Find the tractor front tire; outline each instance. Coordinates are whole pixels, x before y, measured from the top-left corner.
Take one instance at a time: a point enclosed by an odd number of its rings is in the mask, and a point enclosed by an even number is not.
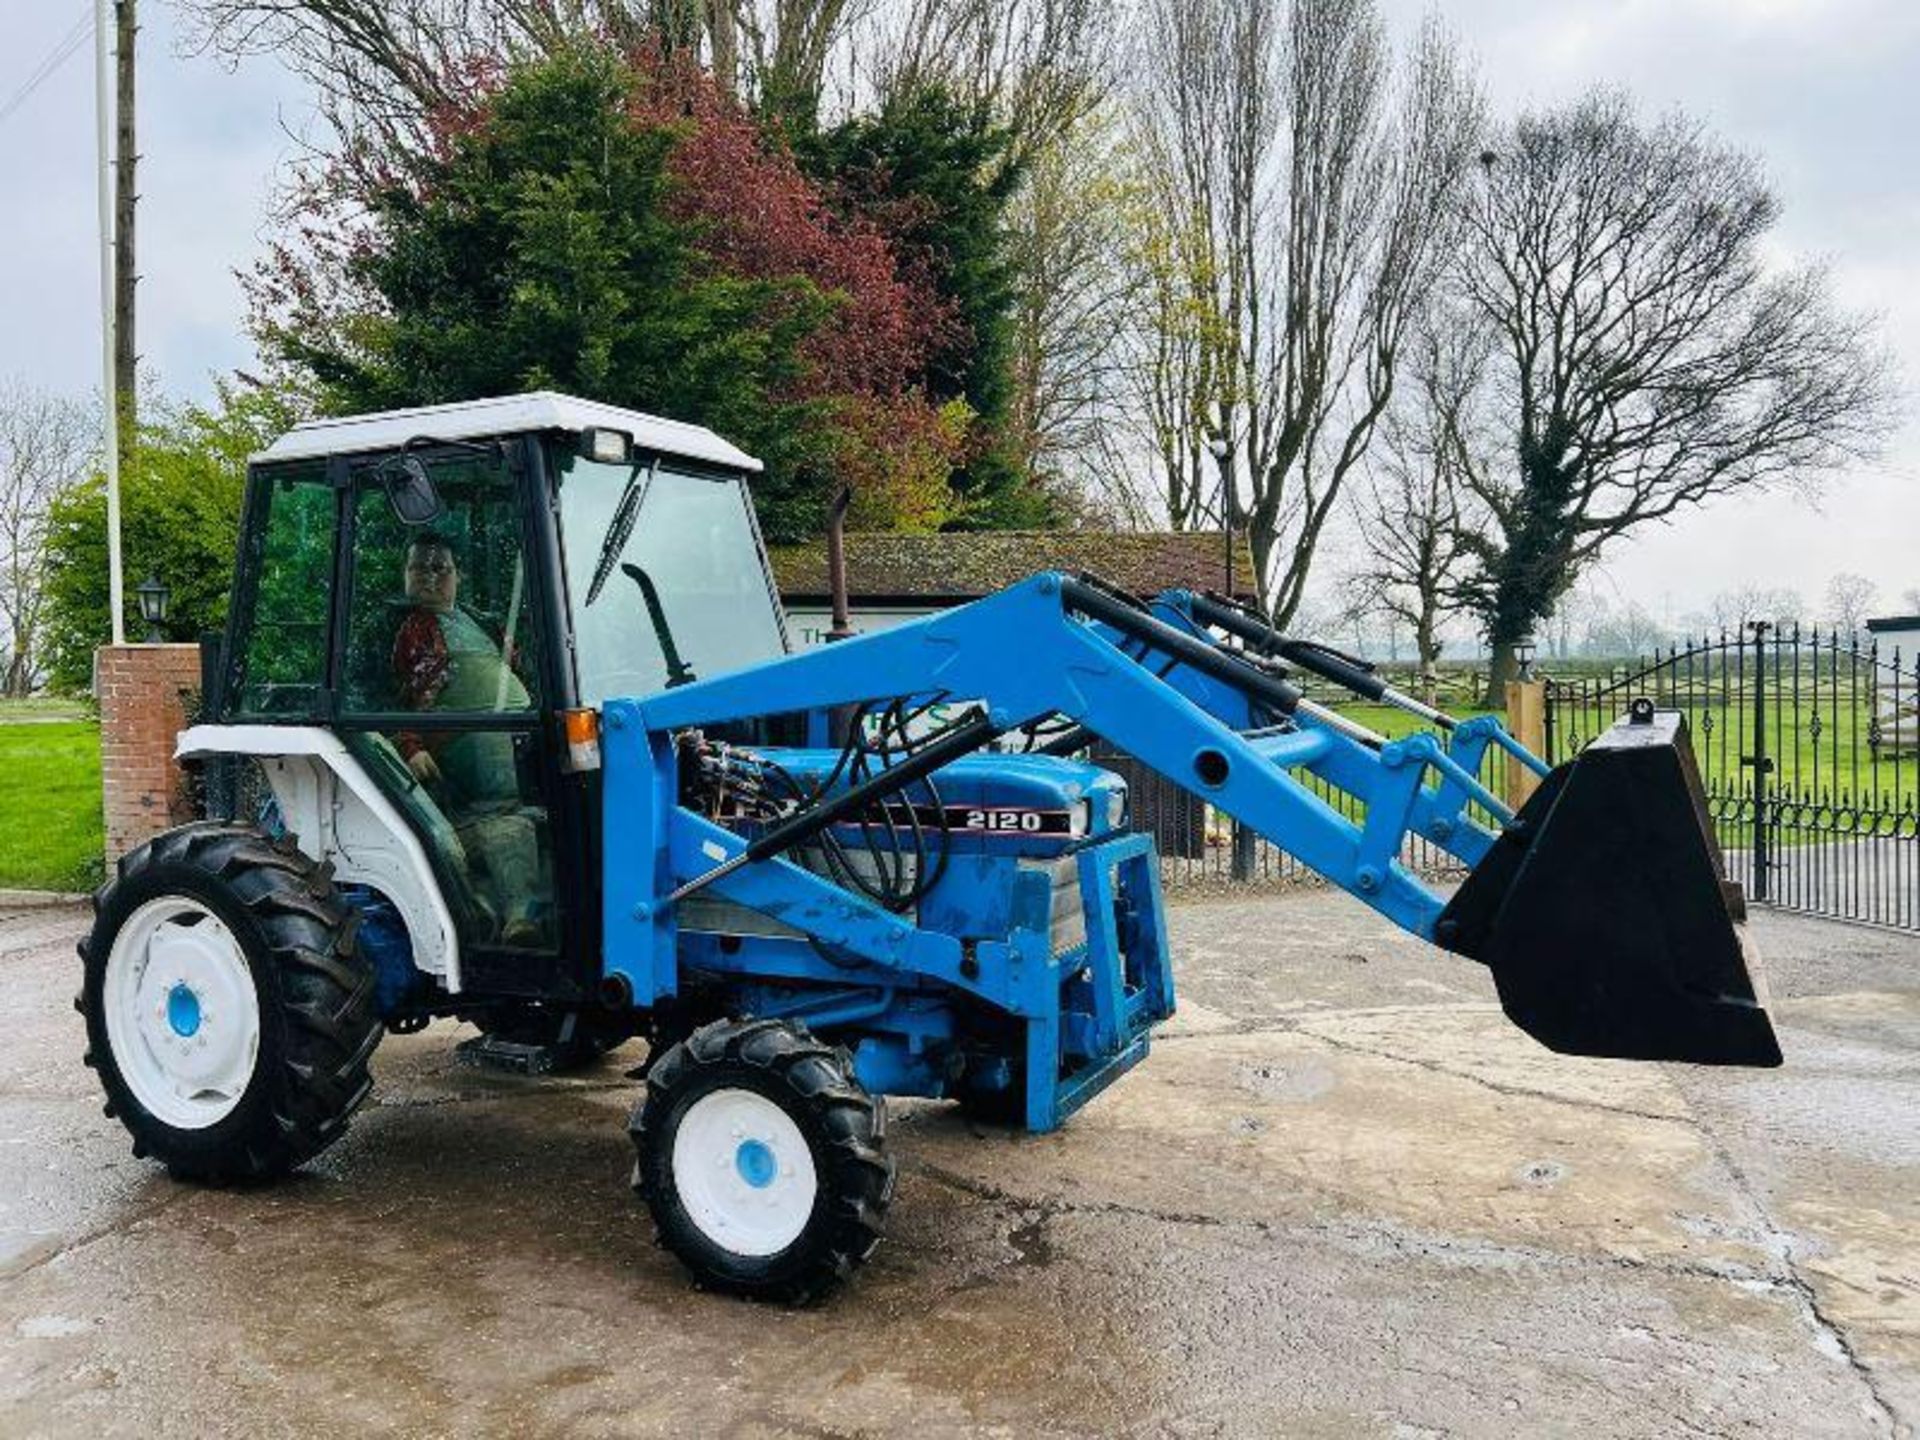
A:
[[[176,1178],[212,1184],[242,1184],[277,1178],[336,1142],[371,1088],[368,1060],[383,1031],[374,1007],[374,970],[353,943],[358,919],[334,892],[330,868],[304,855],[289,838],[272,838],[248,826],[209,821],[169,831],[120,860],[116,877],[95,893],[95,926],[78,948],[85,968],[78,1005],[87,1025],[86,1063],[101,1077],[108,1113],[130,1131],[134,1156],[160,1160]]]
[[[647,1092],[628,1126],[638,1153],[633,1184],[651,1211],[660,1239],[704,1287],[795,1305],[811,1304],[845,1281],[880,1241],[896,1173],[885,1146],[884,1104],[858,1084],[848,1052],[815,1039],[804,1026],[774,1020],[724,1020],[705,1025],[665,1051],[648,1075]]]

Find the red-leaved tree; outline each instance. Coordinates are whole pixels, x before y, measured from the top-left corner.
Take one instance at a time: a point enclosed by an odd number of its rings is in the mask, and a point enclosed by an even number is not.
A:
[[[937,528],[964,509],[949,479],[968,451],[973,418],[964,405],[934,403],[920,388],[930,353],[951,342],[958,322],[931,282],[929,265],[866,211],[834,204],[783,144],[694,65],[647,50],[618,56],[605,50],[469,77],[460,97],[435,110],[412,148],[347,154],[304,178],[250,287],[262,349],[287,362],[327,408],[446,400],[543,383],[716,426],[764,455],[772,530],[787,536],[814,528],[822,499],[846,482],[857,488],[856,523],[883,528]]]

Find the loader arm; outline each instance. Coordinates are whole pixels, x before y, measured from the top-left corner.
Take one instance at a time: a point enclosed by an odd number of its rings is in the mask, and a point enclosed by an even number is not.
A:
[[[645,831],[629,853],[657,855],[652,872],[607,875],[608,935],[625,930],[627,962],[641,978],[671,972],[676,902],[707,887],[881,966],[911,949],[964,990],[966,975],[944,942],[781,859],[781,852],[889,788],[885,779],[826,798],[751,841],[676,805],[673,735],[758,716],[939,693],[980,700],[987,713],[925,758],[926,769],[1009,732],[1060,716],[1117,747],[1263,836],[1409,932],[1489,965],[1510,1018],[1552,1047],[1569,1053],[1777,1065],[1779,1049],[1735,922],[1740,914],[1701,811],[1683,724],[1639,716],[1553,772],[1486,716],[1387,740],[1310,701],[1265,654],[1231,650],[1208,625],[1220,616],[1178,591],[1148,607],[1089,578],[1045,572],[988,598],[905,625],[609,707],[608,726],[645,733],[651,773],[610,776],[607,803]],[[1470,866],[1466,883],[1450,901],[1401,863],[1404,844],[1417,832]],[[1498,747],[1546,778],[1517,817],[1477,777],[1488,749]],[[1314,778],[1362,802],[1357,820],[1342,814],[1308,785]],[[1305,668],[1347,664],[1332,651],[1295,650]],[[1352,672],[1343,678],[1364,694],[1372,682]]]
[[[1208,626],[1230,620],[1229,634],[1248,644],[1236,656],[1246,663],[1284,673],[1272,660],[1297,656],[1300,666],[1352,691],[1357,698],[1401,709],[1445,735],[1438,743],[1444,755],[1432,762],[1437,784],[1417,791],[1408,829],[1471,868],[1479,864],[1513,814],[1505,803],[1488,793],[1477,780],[1489,749],[1506,753],[1544,780],[1550,767],[1509,734],[1495,715],[1457,720],[1396,690],[1325,647],[1285,639],[1259,619],[1212,596],[1171,589],[1154,598],[1153,616],[1219,648],[1225,648]],[[1386,752],[1391,741],[1303,698],[1294,718],[1299,726],[1330,728],[1358,742],[1357,746],[1332,747],[1302,768],[1331,786],[1363,799],[1371,793],[1374,777],[1367,761]],[[1223,686],[1192,684],[1188,672],[1175,670],[1163,677],[1224,723],[1243,730],[1260,725],[1260,717]],[[1499,828],[1484,825],[1470,813],[1469,804],[1478,806]]]
[[[1372,748],[1302,701],[1298,691],[1217,646],[1075,577],[1046,573],[971,604],[926,619],[680,688],[639,702],[640,723],[657,735],[756,715],[852,704],[879,696],[943,691],[984,701],[989,715],[974,744],[1053,716],[1065,717],[1138,759],[1265,836],[1402,927],[1429,939],[1446,902],[1398,861],[1408,830],[1424,818],[1428,832],[1447,831],[1438,796],[1423,786],[1430,769],[1453,783],[1456,815],[1470,798],[1503,814],[1505,808],[1431,736],[1421,735]],[[1191,698],[1174,677],[1154,673],[1167,660],[1211,683],[1216,696],[1236,695],[1281,712],[1289,728],[1244,734]],[[1364,821],[1349,820],[1295,776],[1304,769],[1365,802]]]

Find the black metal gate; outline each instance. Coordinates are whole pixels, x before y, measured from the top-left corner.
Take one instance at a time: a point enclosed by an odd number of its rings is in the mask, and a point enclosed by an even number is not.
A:
[[[1905,929],[1920,929],[1920,656],[1881,652],[1850,637],[1754,623],[1741,634],[1697,641],[1600,674],[1547,680],[1547,753],[1556,762],[1570,757],[1620,716],[1636,695],[1686,712],[1710,808],[1731,871],[1752,900],[1798,911]]]

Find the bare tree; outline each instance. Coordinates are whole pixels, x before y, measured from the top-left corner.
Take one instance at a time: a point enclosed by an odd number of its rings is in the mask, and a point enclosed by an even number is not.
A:
[[[1136,196],[1114,154],[1119,128],[1108,115],[1096,112],[1035,153],[1023,184],[1010,201],[1006,214],[1008,252],[1017,276],[1012,355],[1013,398],[1008,421],[1028,470],[1048,482],[1103,493],[1113,489],[1104,476],[1105,437],[1120,386],[1116,353],[1135,275],[1121,260]]]
[[[965,102],[980,104],[1007,126],[1014,139],[1004,162],[1022,170],[1059,142],[1104,99],[1114,74],[1119,37],[1127,32],[1132,0],[894,0],[874,6],[869,24],[850,38],[847,57],[856,88],[863,80],[882,97],[936,83]]]
[[[817,119],[828,70],[836,52],[875,6],[876,0],[710,0],[716,13],[731,5],[730,25],[739,35],[742,97],[753,100],[763,111],[782,116],[798,131],[811,130]]]
[[[1670,638],[1668,628],[1639,602],[1630,600],[1623,605],[1603,607],[1590,621],[1585,646],[1589,655],[1610,659],[1627,660],[1645,658]]]
[[[1391,399],[1402,347],[1446,256],[1458,191],[1480,131],[1478,96],[1448,36],[1433,21],[1423,28],[1397,80],[1373,0],[1152,0],[1136,101],[1139,142],[1159,217],[1142,242],[1147,279],[1136,373],[1147,443],[1174,526],[1219,523],[1223,506],[1206,441],[1214,425],[1233,439],[1235,473],[1232,504],[1248,530],[1268,611],[1285,624],[1300,605],[1315,554],[1347,478],[1364,454]]]
[[[1789,587],[1768,587],[1750,583],[1731,590],[1716,593],[1696,620],[1704,629],[1734,636],[1755,621],[1764,621],[1776,627],[1794,626],[1800,623],[1806,612],[1806,605],[1799,592]]]
[[[1500,341],[1494,399],[1505,417],[1515,459],[1479,491],[1493,522],[1477,546],[1473,600],[1490,642],[1492,682],[1510,676],[1514,646],[1614,538],[1730,491],[1788,484],[1811,486],[1836,466],[1872,451],[1886,428],[1890,404],[1885,363],[1867,320],[1839,313],[1817,268],[1769,271],[1761,250],[1779,209],[1753,158],[1722,146],[1682,115],[1643,125],[1623,96],[1602,92],[1560,110],[1521,117],[1486,157],[1484,188],[1468,211],[1471,238],[1462,277],[1469,304]]]
[[[366,133],[416,140],[421,116],[459,97],[463,85],[492,60],[556,43],[572,29],[613,28],[627,17],[625,4],[612,0],[610,13],[598,5],[520,0],[179,0],[189,20],[189,42],[231,57],[261,53],[272,54],[313,86],[321,112],[343,140]]]
[[[63,489],[82,478],[96,454],[99,435],[96,414],[86,406],[43,392],[16,379],[0,381],[0,628],[4,628],[4,670],[0,670],[0,692],[13,697],[28,694],[37,682],[48,503]]]
[[[388,142],[419,143],[421,118],[437,107],[459,101],[498,65],[522,56],[548,54],[595,37],[626,49],[646,42],[699,56],[726,88],[807,126],[812,121],[833,51],[872,8],[876,0],[178,0],[193,22],[192,42],[228,55],[273,53],[314,86],[322,113],[348,150],[358,136],[372,134]]]
[[[1879,586],[1868,577],[1853,572],[1842,572],[1832,577],[1826,588],[1824,598],[1825,621],[1840,635],[1854,635],[1863,628],[1878,595]]]
[[[1556,659],[1568,659],[1575,653],[1575,649],[1594,628],[1597,616],[1603,616],[1608,607],[1605,598],[1588,583],[1575,583],[1557,602],[1544,627],[1543,636],[1547,643],[1549,653]]]
[[[1910,588],[1902,591],[1902,605],[1910,615],[1920,615],[1920,588]]]
[[[1279,140],[1282,0],[1151,0],[1135,101],[1133,141],[1147,194],[1133,256],[1139,266],[1142,303],[1131,370],[1139,439],[1175,530],[1220,524],[1225,506],[1208,500],[1216,488],[1215,464],[1207,448],[1209,422],[1218,423],[1220,402],[1237,394],[1241,339],[1234,328],[1264,315],[1274,284],[1269,250],[1255,245],[1262,206],[1271,205],[1271,172]],[[1261,288],[1249,294],[1250,272]]]
[[[1465,552],[1464,533],[1471,519],[1472,492],[1462,467],[1480,462],[1464,412],[1478,380],[1471,334],[1424,329],[1418,340],[1409,390],[1387,414],[1365,481],[1352,492],[1352,506],[1367,556],[1352,574],[1356,601],[1405,623],[1411,631],[1424,699],[1433,700],[1444,623],[1463,607],[1456,583]]]

